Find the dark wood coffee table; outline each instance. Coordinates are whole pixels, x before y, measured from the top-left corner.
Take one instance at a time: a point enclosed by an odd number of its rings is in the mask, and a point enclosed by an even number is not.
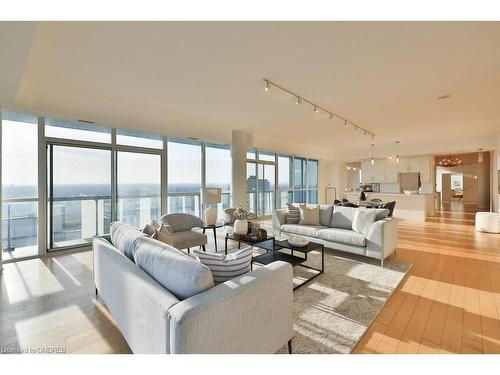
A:
[[[264,265],[269,264],[275,261],[284,261],[292,265],[292,267],[298,266],[310,269],[317,272],[312,277],[308,278],[303,282],[297,285],[293,288],[294,290],[309,282],[323,273],[324,273],[324,245],[319,243],[309,242],[306,246],[300,247],[293,246],[286,240],[279,241],[273,240],[272,244],[265,242],[261,243],[258,247],[267,250],[267,252],[257,256],[252,259],[252,262]],[[317,250],[321,248],[321,268],[319,269],[303,264],[308,258],[308,253],[314,250]],[[290,250],[290,254],[281,252],[281,250],[286,249]],[[304,254],[301,256],[294,255],[294,252]]]

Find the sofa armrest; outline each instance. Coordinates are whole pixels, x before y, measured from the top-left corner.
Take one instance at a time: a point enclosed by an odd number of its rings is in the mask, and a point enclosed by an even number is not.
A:
[[[371,227],[367,237],[366,255],[378,259],[383,260],[397,248],[397,218],[386,218],[376,221]]]
[[[93,269],[94,281],[99,297],[103,300],[131,349],[135,353],[169,353],[169,330],[167,314],[169,308],[179,302],[177,298],[161,286],[124,255],[109,242],[101,238],[93,238]]]
[[[180,302],[169,310],[170,332],[170,349],[172,353],[275,353],[293,337],[293,299],[292,268],[290,264],[278,261],[259,268],[242,276],[230,280]]]
[[[280,209],[273,211],[272,218],[273,228],[273,232],[274,236],[281,236],[281,225],[286,224],[286,216],[287,210],[285,209]]]

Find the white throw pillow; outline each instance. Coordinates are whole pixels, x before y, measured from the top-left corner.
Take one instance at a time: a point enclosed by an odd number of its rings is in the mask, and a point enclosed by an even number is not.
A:
[[[213,279],[216,284],[229,280],[235,277],[240,276],[250,271],[253,251],[251,246],[247,246],[236,252],[226,255],[222,253],[211,253],[198,250],[197,249],[193,251],[196,256],[198,256],[200,262],[208,267],[212,273]]]
[[[377,212],[371,209],[363,210],[358,208],[355,212],[352,225],[352,229],[357,232],[368,236],[368,233],[375,220]]]
[[[312,225],[319,226],[320,224],[320,212],[319,205],[313,206],[306,206],[305,204],[301,204],[299,205],[300,213],[300,219],[299,224],[302,225]]]

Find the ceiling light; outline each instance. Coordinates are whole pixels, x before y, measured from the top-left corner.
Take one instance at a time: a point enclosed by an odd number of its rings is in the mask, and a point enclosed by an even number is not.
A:
[[[331,121],[335,117],[345,121],[344,122],[345,127],[353,126],[355,130],[359,130],[363,131],[364,135],[370,135],[373,140],[375,134],[370,131],[352,123],[347,121],[344,117],[338,114],[333,111],[328,110],[303,97],[292,91],[268,79],[262,78],[265,83],[265,90],[266,92],[270,91],[272,87],[296,98],[296,105],[302,104],[304,101],[312,106],[315,113],[318,113],[320,110],[328,114]]]
[[[346,168],[348,169],[346,170],[348,170],[352,169],[351,168],[348,164]]]
[[[483,152],[479,152],[478,155],[478,162],[481,163],[482,163],[484,159]]]
[[[351,169],[355,171],[356,169],[356,167],[354,167]]]
[[[373,151],[374,145],[375,144],[371,144],[371,164],[374,165],[375,163]]]
[[[400,141],[396,141],[397,147],[396,163],[399,163],[400,162],[399,151],[399,147]]]
[[[441,161],[438,162],[439,166],[447,168],[450,167],[455,167],[463,164],[461,160],[462,159],[454,158],[453,160],[450,154],[448,158],[444,157]]]

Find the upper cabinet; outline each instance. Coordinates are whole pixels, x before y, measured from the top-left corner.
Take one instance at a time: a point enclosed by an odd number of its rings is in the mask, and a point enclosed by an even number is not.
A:
[[[371,164],[370,160],[364,160],[361,165],[362,173],[362,183],[398,183],[398,173],[411,172],[420,172],[421,183],[430,183],[431,171],[431,160],[429,156],[424,156],[422,157],[416,157],[400,158],[400,162],[398,163],[393,159],[377,159],[374,165]]]

